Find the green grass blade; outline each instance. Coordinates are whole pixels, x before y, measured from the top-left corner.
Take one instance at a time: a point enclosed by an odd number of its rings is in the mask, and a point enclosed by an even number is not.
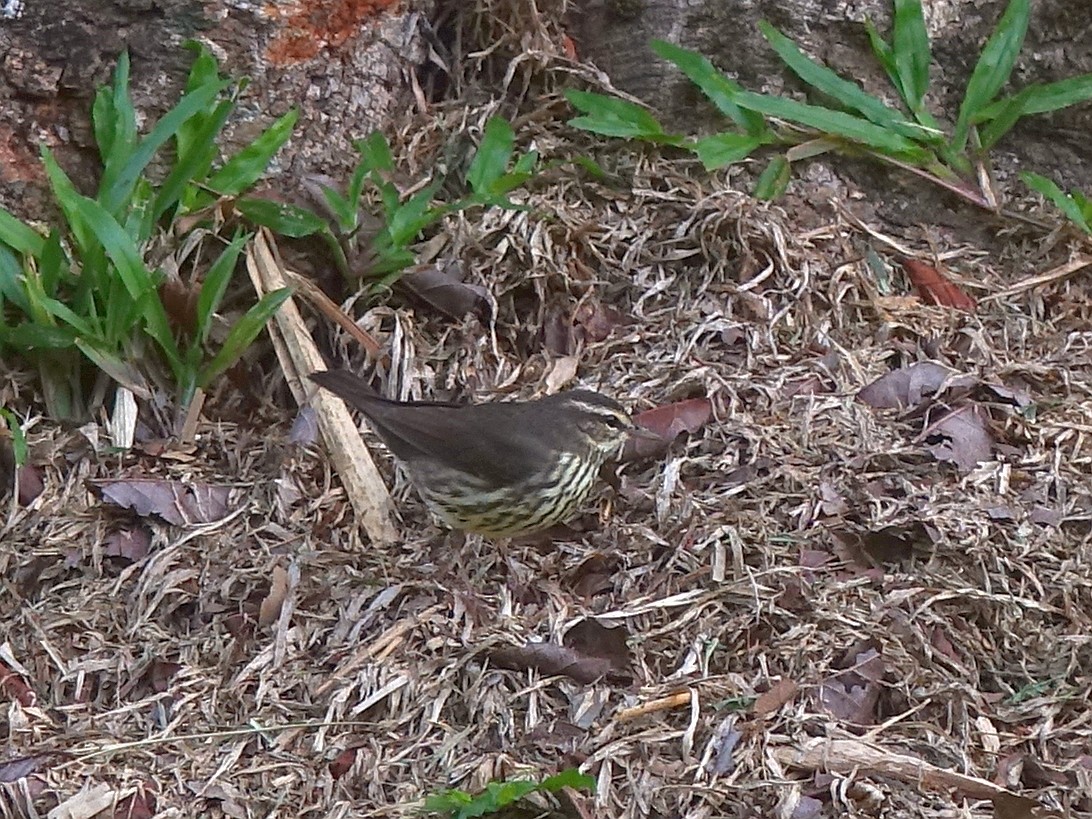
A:
[[[874,124],[911,140],[921,140],[931,138],[916,125],[907,121],[904,115],[866,92],[858,84],[844,79],[829,69],[818,64],[802,52],[794,42],[765,21],[759,21],[759,29],[783,62],[806,83],[837,101],[843,106],[857,112]]]
[[[737,97],[737,102],[741,105],[769,116],[792,122],[885,152],[906,157],[913,161],[927,161],[930,152],[906,138],[872,122],[846,113],[787,99],[742,91]]]
[[[366,163],[369,170],[394,171],[394,164],[392,154],[388,143],[384,135],[377,130],[364,139],[356,141],[354,145],[361,154],[362,158]]]
[[[951,141],[953,148],[959,152],[965,149],[972,121],[992,102],[1009,78],[1025,37],[1030,14],[1029,0],[1011,0],[996,28],[985,45],[966,88]]]
[[[1029,172],[1021,172],[1020,177],[1028,187],[1041,195],[1061,210],[1068,219],[1087,233],[1092,234],[1092,224],[1078,201],[1060,189],[1058,185],[1048,178]]]
[[[154,287],[152,275],[144,263],[139,250],[133,240],[110,213],[98,203],[85,197],[80,196],[72,203],[81,220],[93,234],[107,256],[113,264],[128,294],[133,300],[137,300]]]
[[[689,50],[668,42],[654,39],[650,44],[651,49],[660,57],[671,62],[691,80],[701,90],[717,109],[750,135],[757,136],[766,133],[768,129],[764,120],[754,112],[738,106],[733,99],[734,95],[743,89],[737,83],[725,76],[714,67],[709,59],[697,52]]]
[[[112,157],[127,158],[133,149],[136,139],[137,131],[135,110],[132,105],[129,93],[130,62],[128,52],[124,50],[119,56],[115,69],[112,87],[103,87],[98,90],[92,110],[93,127],[102,162],[106,165]]]
[[[694,150],[703,164],[706,170],[712,171],[744,160],[766,141],[763,137],[734,133],[721,133],[697,141],[694,145]]]
[[[1026,112],[1027,103],[1030,97],[1030,89],[1026,89],[1020,93],[1007,99],[1007,103],[998,113],[996,117],[992,119],[980,129],[979,138],[980,147],[984,151],[989,151],[1016,123]]]
[[[22,262],[6,247],[0,244],[0,324],[4,317],[3,304],[4,300],[11,302],[24,314],[29,314],[30,307],[24,288],[24,272]]]
[[[267,227],[278,234],[293,238],[301,238],[329,230],[329,226],[321,217],[306,209],[293,205],[262,199],[240,199],[235,204],[236,209],[246,218],[255,224]]]
[[[13,454],[16,466],[23,466],[27,463],[28,455],[28,448],[25,433],[15,414],[6,408],[0,408],[0,416],[5,422],[11,437]]]
[[[1092,74],[1085,74],[1051,83],[1030,85],[1020,93],[1028,92],[1029,96],[1024,109],[1025,115],[1046,113],[1072,106],[1092,99]],[[972,121],[976,123],[994,119],[1012,98],[1008,97],[994,102],[978,113]]]
[[[176,161],[171,171],[158,188],[151,208],[152,222],[158,221],[165,213],[179,203],[186,194],[187,185],[205,178],[217,154],[216,139],[234,108],[234,103],[224,100],[210,113],[195,117],[188,123],[196,126],[188,139],[181,139],[181,131],[175,135]]]
[[[905,101],[907,95],[903,88],[895,60],[893,48],[883,37],[870,19],[865,19],[865,27],[873,53],[891,82],[899,92]]]
[[[783,156],[775,156],[767,165],[756,184],[755,191],[755,197],[767,201],[776,200],[787,188],[791,175],[791,167],[789,161]]]
[[[916,114],[921,110],[930,83],[931,48],[922,8],[922,0],[894,0],[893,45],[893,58],[903,98],[910,110]]]
[[[42,160],[54,197],[61,209],[79,255],[83,263],[78,291],[87,291],[101,284],[100,279],[104,272],[105,256],[97,242],[92,231],[82,218],[77,203],[82,198],[49,149],[43,145],[41,149]]]
[[[442,217],[442,210],[430,208],[432,201],[439,186],[439,182],[434,182],[417,193],[398,208],[390,220],[387,230],[394,247],[403,247],[413,242],[422,230]]]
[[[684,140],[681,136],[666,134],[658,120],[641,106],[615,97],[569,89],[564,92],[567,100],[586,116],[574,118],[568,122],[570,126],[607,136],[645,140],[658,143],[679,144]]]
[[[168,113],[163,116],[129,156],[122,158],[113,155],[107,160],[100,188],[99,202],[111,213],[116,213],[129,198],[138,178],[160,147],[176,134],[181,126],[188,120],[208,108],[216,97],[232,83],[225,81],[203,86],[185,95]]]
[[[200,344],[205,344],[212,323],[211,318],[218,309],[235,270],[237,259],[244,245],[252,235],[247,233],[237,233],[235,238],[223,251],[206,273],[198,298],[196,308],[196,338]]]
[[[491,191],[492,184],[504,175],[514,151],[515,136],[510,124],[500,117],[491,117],[486,124],[480,145],[467,171],[466,180],[475,193],[483,194]]]
[[[262,330],[267,322],[292,293],[291,288],[283,288],[268,293],[243,316],[230,330],[223,346],[214,357],[201,371],[198,377],[198,386],[205,388],[217,377],[230,367],[234,365]]]
[[[264,173],[273,157],[290,137],[300,114],[297,109],[293,109],[279,118],[250,144],[236,154],[209,178],[207,186],[223,195],[237,196],[252,186]]]
[[[5,333],[4,342],[13,348],[24,351],[41,350],[60,350],[70,348],[74,345],[76,335],[69,327],[59,327],[30,323],[23,323],[10,328]]]
[[[39,233],[4,209],[0,207],[0,242],[21,255],[38,256],[41,252],[45,241]]]

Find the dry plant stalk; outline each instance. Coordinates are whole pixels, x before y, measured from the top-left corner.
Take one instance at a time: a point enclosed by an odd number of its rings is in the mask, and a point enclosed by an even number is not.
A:
[[[303,375],[324,367],[324,362],[293,300],[289,298],[277,313],[269,329],[281,365],[289,385],[298,404],[310,403],[315,409],[320,429],[330,451],[331,459],[369,539],[375,543],[389,543],[397,539],[397,532],[391,520],[389,493],[347,407],[339,398],[321,390],[310,390],[301,379]],[[247,268],[259,297],[287,285],[291,274],[279,264],[271,234],[262,228],[247,248]]]

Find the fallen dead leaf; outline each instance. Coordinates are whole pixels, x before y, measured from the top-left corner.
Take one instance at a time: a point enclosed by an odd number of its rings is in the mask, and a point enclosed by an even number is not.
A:
[[[737,719],[736,714],[729,714],[718,726],[712,740],[712,745],[715,753],[708,766],[709,772],[718,775],[723,775],[731,772],[735,767],[733,752],[744,734],[735,727]]]
[[[16,757],[0,761],[0,784],[12,783],[25,778],[39,770],[50,758],[51,754],[37,754],[28,756]]]
[[[490,314],[492,302],[488,290],[480,285],[469,284],[463,281],[465,273],[457,262],[449,262],[442,267],[434,263],[415,266],[404,271],[398,281],[399,285],[440,312],[452,318],[460,319],[473,312],[485,317]]]
[[[885,672],[883,660],[878,650],[867,645],[861,650],[853,650],[847,658],[849,667],[826,678],[819,685],[818,698],[822,708],[834,717],[856,725],[873,725],[876,720],[875,710],[881,690],[880,684]]]
[[[356,759],[358,747],[354,746],[344,750],[333,760],[329,764],[328,768],[332,778],[336,781],[346,774],[352,767]]]
[[[636,425],[660,439],[631,436],[624,445],[620,458],[622,462],[639,459],[656,457],[664,453],[675,439],[684,432],[697,433],[712,417],[712,402],[707,398],[695,398],[664,405],[638,414],[632,419]]]
[[[992,801],[994,809],[994,815],[996,819],[1047,819],[1051,817],[1056,817],[1060,819],[1061,815],[1050,810],[1034,799],[1016,794],[1002,793],[993,796]]]
[[[221,485],[193,484],[157,479],[134,478],[111,481],[91,481],[91,487],[100,493],[103,500],[123,508],[131,509],[141,517],[155,515],[174,525],[188,525],[209,523],[221,520],[231,511],[228,504],[231,487]]]
[[[141,560],[149,553],[151,542],[151,532],[146,526],[138,525],[130,527],[125,527],[107,534],[103,541],[103,549],[102,554],[106,557],[118,557],[132,564]]]
[[[904,258],[899,261],[924,302],[933,305],[950,307],[968,312],[974,311],[976,305],[976,301],[935,267],[913,259]]]
[[[771,688],[759,695],[753,706],[755,715],[762,717],[773,713],[792,700],[797,694],[799,687],[794,681],[788,678],[782,678]]]
[[[943,385],[954,386],[970,386],[975,382],[972,376],[960,376],[954,370],[932,361],[922,361],[888,372],[859,391],[856,399],[876,409],[903,409],[920,405],[928,395],[936,394]]]
[[[980,463],[991,459],[995,440],[988,427],[984,412],[975,405],[967,404],[946,414],[926,427],[918,437],[926,443],[926,449],[938,460],[953,463],[962,471],[970,471]]]
[[[517,670],[532,669],[551,675],[563,675],[583,684],[589,684],[603,678],[616,682],[629,682],[632,678],[632,661],[626,641],[628,635],[622,627],[609,629],[589,618],[571,629],[565,636],[563,645],[541,642],[529,642],[521,646],[506,646],[493,650],[490,655],[491,660],[500,667]]]
[[[18,702],[25,708],[33,707],[37,701],[36,694],[19,673],[0,660],[0,692],[5,694],[13,700]]]
[[[555,394],[569,384],[576,376],[579,364],[578,356],[568,355],[554,359],[551,363],[545,380],[547,394]]]
[[[259,627],[267,627],[277,621],[288,592],[289,584],[288,572],[281,565],[274,565],[271,575],[270,590],[261,603],[259,610],[258,621]]]

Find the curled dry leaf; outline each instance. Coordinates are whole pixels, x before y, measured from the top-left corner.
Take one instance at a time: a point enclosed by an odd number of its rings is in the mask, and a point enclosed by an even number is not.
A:
[[[336,781],[346,774],[352,767],[356,759],[358,747],[354,746],[346,749],[339,754],[335,759],[330,762],[328,767],[332,778]]]
[[[463,281],[464,275],[461,266],[455,262],[450,262],[442,267],[437,264],[426,264],[412,267],[403,272],[397,283],[415,296],[449,317],[460,319],[472,312],[484,317],[490,315],[492,300],[488,290],[480,285],[469,284]]]
[[[288,572],[281,565],[274,565],[272,572],[269,592],[260,604],[258,622],[260,627],[267,627],[276,621],[279,617],[283,604],[288,592],[289,584]]]
[[[151,532],[146,526],[138,525],[130,527],[125,527],[107,534],[103,541],[103,555],[107,557],[116,557],[128,562],[133,563],[140,561],[149,553],[151,542]]]
[[[33,707],[37,701],[36,694],[19,674],[2,661],[0,661],[0,692],[6,695],[11,699],[18,702],[25,708]]]
[[[624,462],[644,458],[656,457],[664,453],[677,436],[685,432],[694,433],[700,430],[712,417],[712,402],[707,398],[694,398],[665,405],[637,414],[633,419],[636,425],[653,436],[631,436],[624,445],[620,459]]]
[[[105,501],[123,508],[131,509],[141,517],[155,515],[172,524],[179,525],[205,524],[221,520],[230,512],[229,502],[230,486],[202,484],[190,484],[174,481],[155,479],[124,479],[112,481],[92,481],[91,485]]]
[[[974,382],[973,376],[959,376],[954,370],[932,361],[922,361],[888,372],[859,391],[857,395],[858,400],[876,409],[903,409],[920,405],[927,396],[936,394],[946,383],[950,386],[971,386]]]
[[[800,687],[790,678],[783,678],[772,687],[760,695],[756,700],[753,707],[756,716],[766,716],[775,712],[795,697]]]
[[[918,437],[926,442],[926,447],[938,460],[954,463],[960,470],[969,471],[992,457],[992,449],[995,442],[982,409],[974,405],[965,405],[944,415],[938,420],[928,425]]]
[[[851,652],[849,667],[826,678],[819,684],[818,695],[820,706],[834,717],[853,724],[862,725],[874,724],[876,717],[875,710],[881,690],[881,683],[885,670],[881,655],[875,648],[866,647],[861,652]]]
[[[534,669],[546,674],[567,676],[582,684],[589,684],[603,678],[616,682],[630,682],[632,659],[626,641],[628,635],[624,628],[607,628],[593,620],[587,619],[568,631],[562,645],[540,642],[529,642],[521,646],[507,646],[494,650],[490,655],[493,662],[500,667],[517,670]]]
[[[925,303],[940,306],[950,307],[972,313],[976,306],[976,301],[962,289],[935,267],[913,259],[903,258],[900,262]]]

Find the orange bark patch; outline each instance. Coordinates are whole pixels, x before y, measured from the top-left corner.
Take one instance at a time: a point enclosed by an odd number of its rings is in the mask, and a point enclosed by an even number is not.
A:
[[[40,160],[31,148],[6,125],[0,125],[0,183],[25,182],[38,183],[45,181]]]
[[[340,46],[355,35],[365,21],[395,5],[398,0],[301,0],[287,7],[270,4],[265,7],[269,18],[283,21],[283,29],[273,40],[267,50],[267,57],[272,64],[285,65],[311,59],[327,46]]]

